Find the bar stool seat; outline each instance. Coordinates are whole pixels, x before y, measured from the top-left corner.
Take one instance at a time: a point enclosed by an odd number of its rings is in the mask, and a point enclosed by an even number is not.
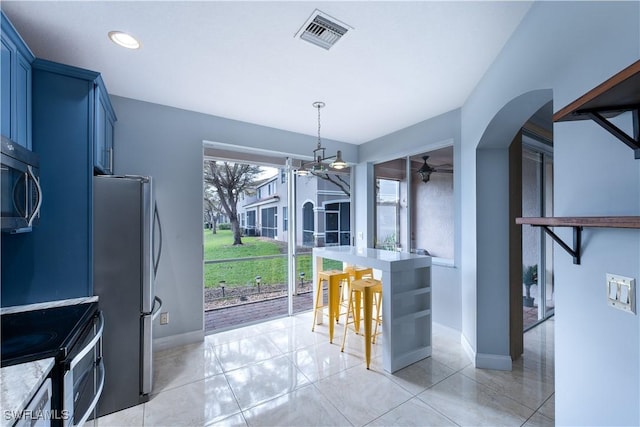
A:
[[[314,302],[314,314],[313,318],[312,331],[314,331],[319,310],[323,316],[324,314],[323,308],[326,306],[322,303],[323,299],[323,282],[327,282],[329,299],[327,306],[328,307],[329,327],[329,341],[332,342],[334,333],[334,323],[339,322],[340,291],[339,291],[341,284],[347,284],[349,281],[349,274],[337,269],[318,272],[318,278],[316,286],[316,292]]]
[[[350,281],[349,288],[348,309],[341,350],[343,353],[348,331],[348,324],[354,322],[354,331],[358,333],[356,326],[356,317],[360,309],[357,303],[361,295],[363,300],[362,304],[364,313],[363,317],[364,325],[365,356],[366,366],[369,370],[371,354],[371,345],[377,332],[380,321],[380,311],[382,300],[382,285],[381,281],[374,279],[362,279]],[[372,334],[373,311],[374,302],[376,306],[376,328]],[[349,315],[353,317],[354,321],[349,323]],[[377,294],[378,298],[374,298]]]
[[[366,278],[373,278],[373,269],[368,267],[348,266],[344,268],[345,272],[349,273],[351,280],[358,280]]]

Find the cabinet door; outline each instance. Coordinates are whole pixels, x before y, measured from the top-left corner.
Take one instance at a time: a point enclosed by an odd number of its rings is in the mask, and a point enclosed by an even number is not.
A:
[[[16,53],[15,46],[8,40],[2,37],[0,52],[0,97],[1,101],[0,110],[1,115],[0,124],[0,130],[1,134],[8,138],[12,138],[12,132],[15,108],[13,104],[14,97],[12,95],[12,91],[14,87],[13,81],[15,80],[13,63]]]
[[[17,53],[16,58],[16,108],[15,112],[16,120],[16,126],[14,134],[14,140],[19,144],[31,150],[31,98],[32,100],[31,92],[32,68],[30,63],[21,55]]]
[[[113,174],[113,149],[114,127],[114,119],[109,104],[108,94],[103,91],[99,85],[95,85],[95,135],[94,158],[94,166],[101,174]]]
[[[1,69],[0,82],[1,112],[0,127],[2,135],[31,150],[31,63],[21,55],[14,43],[3,33],[0,45],[0,55]]]
[[[105,114],[105,148],[107,155],[107,166],[105,172],[109,174],[113,174],[113,168],[114,146],[114,123],[109,114]]]

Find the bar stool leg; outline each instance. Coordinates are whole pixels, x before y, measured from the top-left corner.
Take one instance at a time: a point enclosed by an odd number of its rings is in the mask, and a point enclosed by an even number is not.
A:
[[[372,302],[373,295],[372,290],[370,286],[364,288],[363,295],[364,293],[364,324],[365,350],[365,354],[366,366],[369,370],[371,355],[371,335],[372,313]]]
[[[355,308],[353,312],[354,323],[354,327],[356,334],[360,334],[360,326],[361,306],[363,293],[360,291],[354,291],[356,295],[355,294],[354,304]]]
[[[349,285],[348,307],[344,324],[344,331],[341,349],[341,353],[342,351],[343,353],[346,339],[346,336],[348,332],[349,316],[350,313],[353,313],[353,296],[352,298],[353,293],[351,290],[351,286]]]
[[[340,301],[338,293],[340,280],[335,280],[331,279],[329,282],[329,298],[333,298],[333,303],[329,302],[329,340],[331,344],[333,342],[334,330],[334,326],[336,321],[335,310],[336,302]]]
[[[314,331],[316,323],[318,312],[322,310],[322,297],[323,299],[322,290],[322,284],[323,280],[319,278],[318,280],[316,292],[316,296],[314,302],[315,302],[314,307],[314,313],[312,327],[312,332]],[[322,317],[322,312],[321,315]]]
[[[378,333],[378,326],[381,324],[380,315],[382,300],[382,293],[380,292],[376,292],[374,293],[374,297],[377,302],[376,303],[376,311],[375,326],[372,341],[375,344]]]

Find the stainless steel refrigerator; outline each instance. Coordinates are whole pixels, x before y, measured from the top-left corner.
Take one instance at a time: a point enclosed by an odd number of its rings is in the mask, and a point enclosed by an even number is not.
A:
[[[98,417],[147,401],[152,388],[153,370],[153,322],[160,310],[162,302],[155,292],[155,279],[162,250],[162,231],[151,178],[135,176],[95,176],[93,183],[94,194],[93,259],[94,295],[99,296],[99,306],[104,315],[103,356],[105,367],[105,384],[98,407]]]

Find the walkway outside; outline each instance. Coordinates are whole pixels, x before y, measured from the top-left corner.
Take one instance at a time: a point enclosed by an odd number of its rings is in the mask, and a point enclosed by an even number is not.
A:
[[[205,334],[208,334],[238,327],[244,325],[258,322],[277,317],[288,315],[288,305],[287,296],[277,298],[249,303],[210,310],[205,312]],[[300,312],[311,310],[313,306],[313,292],[306,292],[293,296],[293,309],[294,313],[302,313]],[[327,298],[325,289],[325,300]]]

